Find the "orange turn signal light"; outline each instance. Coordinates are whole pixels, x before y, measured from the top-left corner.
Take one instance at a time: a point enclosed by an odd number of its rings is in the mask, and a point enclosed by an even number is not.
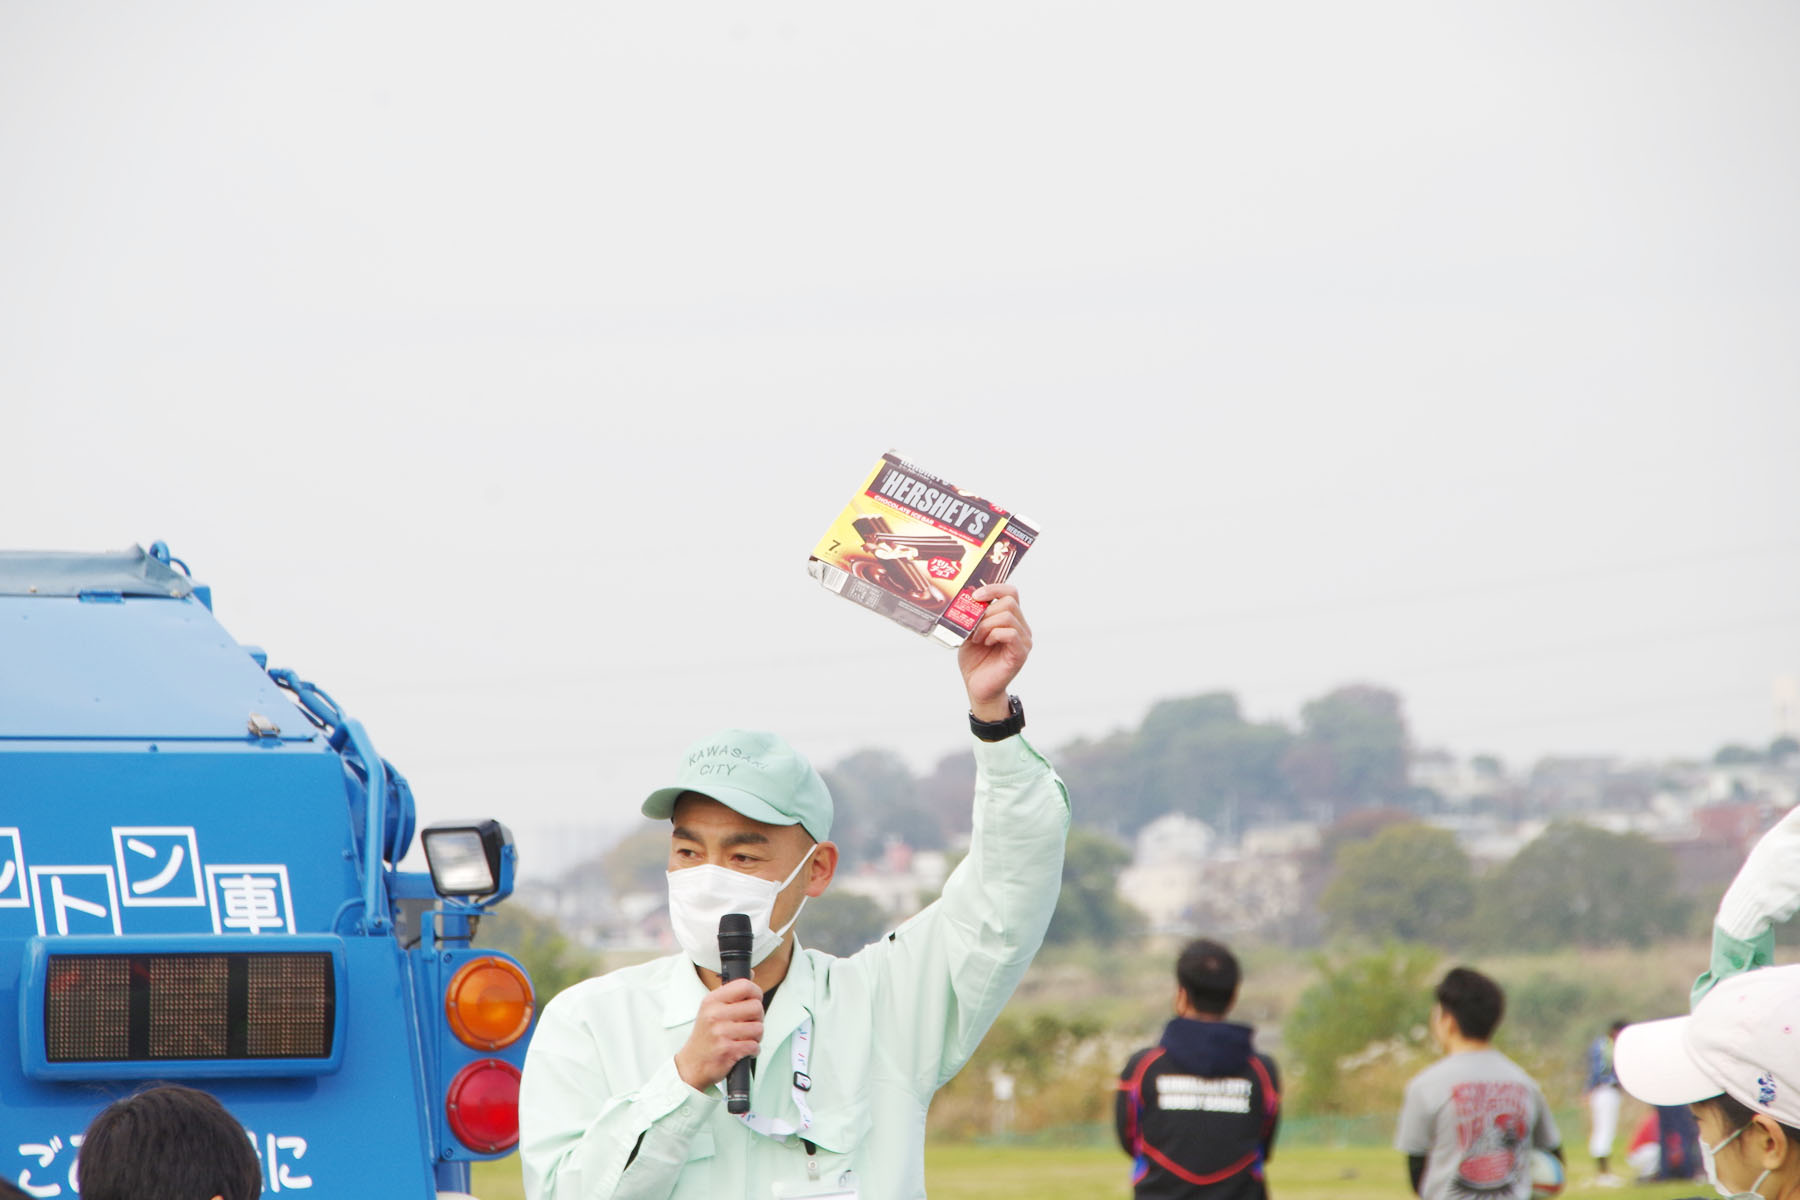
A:
[[[521,1038],[529,1028],[534,1012],[534,995],[530,982],[522,970],[510,961],[496,957],[484,957],[467,962],[455,973],[446,991],[445,1006],[447,1022],[460,1041],[474,1048],[491,1051],[506,1047]]]

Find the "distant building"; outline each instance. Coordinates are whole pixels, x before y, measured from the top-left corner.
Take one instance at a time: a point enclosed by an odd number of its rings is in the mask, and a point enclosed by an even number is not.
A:
[[[1528,805],[1539,810],[1555,812],[1588,811],[1602,806],[1609,777],[1616,767],[1613,757],[1552,757],[1541,760],[1533,769],[1526,784]]]
[[[1459,758],[1446,750],[1428,750],[1415,751],[1408,765],[1408,782],[1412,788],[1431,791],[1449,808],[1467,808],[1500,794],[1506,787],[1506,778],[1489,764],[1479,764],[1474,758]]]
[[[1316,850],[1322,842],[1321,826],[1313,822],[1287,822],[1255,826],[1245,832],[1239,841],[1239,853],[1242,858],[1251,860],[1264,858],[1295,855]]]
[[[1205,822],[1185,814],[1169,813],[1148,823],[1140,830],[1135,843],[1134,864],[1153,865],[1168,863],[1193,863],[1211,855],[1219,840],[1216,831]]]
[[[1483,867],[1496,866],[1510,860],[1519,850],[1542,833],[1548,822],[1543,819],[1520,821],[1507,820],[1496,814],[1439,814],[1426,818],[1425,823],[1451,833],[1474,864]]]
[[[940,891],[948,873],[948,859],[944,853],[936,851],[917,851],[897,839],[889,839],[879,860],[863,864],[857,871],[838,876],[833,885],[834,890],[863,896],[873,901],[891,918],[904,918],[918,911],[930,897]]]
[[[1118,895],[1144,913],[1153,932],[1185,934],[1208,932],[1224,935],[1241,933],[1286,920],[1304,907],[1300,857],[1319,846],[1319,827],[1309,823],[1260,826],[1246,832],[1235,849],[1226,849],[1215,830],[1191,816],[1170,813],[1147,824],[1138,835],[1133,862],[1119,875]]]

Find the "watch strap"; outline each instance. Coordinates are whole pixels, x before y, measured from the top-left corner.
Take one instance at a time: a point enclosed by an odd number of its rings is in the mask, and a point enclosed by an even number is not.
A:
[[[1025,726],[1025,718],[1022,703],[1016,695],[1008,694],[1008,716],[998,721],[981,721],[971,713],[969,718],[971,731],[975,737],[983,741],[996,742],[1017,735]]]

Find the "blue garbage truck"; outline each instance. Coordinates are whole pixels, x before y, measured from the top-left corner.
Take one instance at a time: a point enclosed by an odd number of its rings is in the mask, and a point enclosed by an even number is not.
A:
[[[0,1174],[34,1197],[77,1197],[81,1132],[106,1103],[157,1081],[178,1082],[214,1093],[243,1125],[263,1167],[265,1195],[432,1200],[469,1193],[470,1162],[507,1154],[516,1143],[518,1079],[536,1008],[530,978],[513,957],[471,945],[478,920],[510,893],[517,860],[509,831],[495,820],[438,821],[420,833],[428,871],[398,870],[416,832],[410,787],[327,692],[233,639],[213,615],[211,592],[159,543],[109,554],[0,552]]]

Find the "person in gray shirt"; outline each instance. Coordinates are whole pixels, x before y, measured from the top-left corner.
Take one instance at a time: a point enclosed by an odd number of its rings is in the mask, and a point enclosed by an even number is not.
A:
[[[1424,1200],[1527,1200],[1531,1192],[1531,1152],[1534,1146],[1562,1158],[1560,1134],[1536,1082],[1489,1042],[1504,1012],[1504,993],[1494,981],[1472,969],[1455,966],[1438,985],[1429,1021],[1431,1033],[1445,1057],[1413,1078],[1407,1086],[1394,1146],[1407,1156],[1413,1190]]]

